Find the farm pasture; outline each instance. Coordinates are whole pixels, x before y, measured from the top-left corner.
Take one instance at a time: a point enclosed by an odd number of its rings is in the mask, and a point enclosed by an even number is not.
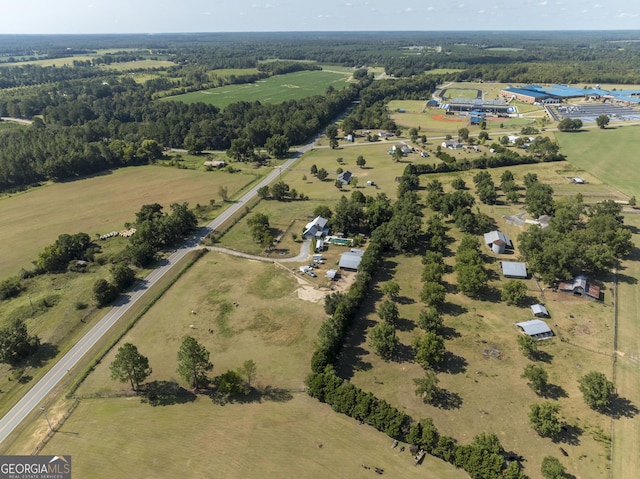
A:
[[[191,103],[202,102],[223,108],[232,103],[240,101],[268,103],[279,103],[289,100],[303,98],[324,93],[329,86],[339,89],[347,85],[350,74],[337,72],[319,71],[303,71],[274,76],[254,83],[227,86],[163,98],[163,101],[179,101],[190,104]]]
[[[0,198],[0,242],[13,254],[0,256],[0,279],[17,274],[20,268],[30,269],[39,252],[47,245],[53,243],[61,233],[87,232],[93,239],[97,233],[102,234],[123,228],[125,222],[135,221],[135,214],[143,204],[160,203],[168,212],[170,203],[189,202],[192,208],[198,203],[209,204],[210,198],[220,203],[219,186],[227,186],[230,196],[254,181],[262,174],[261,170],[248,170],[249,174],[238,173],[230,174],[223,171],[208,172],[162,167],[157,165],[118,169],[104,174],[71,182],[50,184]]]

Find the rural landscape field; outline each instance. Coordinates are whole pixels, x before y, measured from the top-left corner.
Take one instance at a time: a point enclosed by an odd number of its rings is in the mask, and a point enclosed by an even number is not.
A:
[[[353,33],[348,45],[306,37],[251,40],[257,52],[248,54],[244,43],[184,45],[172,36],[112,48],[97,38],[72,53],[28,54],[36,47],[0,47],[0,240],[7,252],[0,257],[0,452],[15,455],[71,455],[76,477],[174,477],[188,471],[197,477],[304,477],[552,478],[632,478],[640,471],[636,454],[640,437],[638,295],[640,223],[636,201],[640,191],[635,165],[640,121],[634,120],[640,80],[617,65],[603,81],[590,61],[575,70],[553,56],[529,69],[522,63],[530,49],[580,51],[586,39],[578,34],[524,41],[505,33],[514,48],[488,47],[481,33],[463,42],[390,34],[382,47]],[[541,321],[552,338],[538,341],[521,324],[534,318],[533,305],[543,305],[548,313]],[[494,230],[512,241],[504,250],[484,236]],[[527,269],[523,275],[506,273],[503,267],[518,264]],[[327,229],[304,235],[324,216]],[[353,253],[360,258],[354,267],[344,261]],[[595,37],[594,45],[608,45],[608,37]]]

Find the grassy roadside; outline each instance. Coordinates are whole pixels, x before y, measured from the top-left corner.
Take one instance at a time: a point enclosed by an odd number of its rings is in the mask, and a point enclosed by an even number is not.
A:
[[[103,336],[99,342],[89,351],[70,373],[68,379],[60,382],[50,394],[45,407],[50,407],[64,394],[71,395],[101,360],[126,332],[133,327],[138,320],[194,263],[205,251],[199,250],[190,253],[184,257],[178,265],[165,275],[152,287],[148,291],[144,297],[145,301],[140,300],[116,323],[112,327],[110,334]],[[0,454],[16,440],[31,421],[27,418],[0,446]],[[60,352],[60,356],[64,355],[77,341],[81,337],[87,333],[84,329],[70,339],[65,348]],[[46,374],[47,370],[42,368],[32,381],[36,381]],[[31,416],[32,420],[40,413],[35,411]],[[56,417],[52,415],[52,420],[56,422]],[[57,408],[63,412],[65,407]]]

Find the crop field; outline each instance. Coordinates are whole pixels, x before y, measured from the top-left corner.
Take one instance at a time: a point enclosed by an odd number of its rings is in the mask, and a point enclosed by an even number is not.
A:
[[[640,197],[640,170],[637,166],[637,152],[640,147],[640,139],[638,135],[640,127],[636,126],[616,126],[604,130],[598,129],[591,129],[573,134],[557,132],[555,136],[561,147],[561,151],[572,164],[589,172],[603,181],[617,188],[626,195]]]
[[[164,98],[163,101],[180,101],[186,103],[204,102],[222,108],[234,102],[243,101],[251,102],[258,101],[265,103],[280,103],[287,100],[300,99],[319,94],[323,94],[329,86],[339,89],[345,87],[351,75],[346,73],[321,71],[303,71],[271,77],[251,84],[233,85]]]
[[[52,243],[60,234],[86,232],[92,237],[123,228],[124,223],[135,220],[135,214],[142,205],[157,202],[168,210],[171,203],[209,204],[210,199],[221,201],[218,191],[220,186],[227,186],[230,197],[263,174],[260,170],[247,170],[248,174],[238,173],[230,174],[223,171],[207,172],[156,166],[143,166],[115,170],[106,174],[72,182],[51,184],[24,192],[0,198],[0,243],[12,251],[12,255],[1,255],[0,260],[0,279],[17,274],[20,268],[31,269],[32,261],[45,246]]]

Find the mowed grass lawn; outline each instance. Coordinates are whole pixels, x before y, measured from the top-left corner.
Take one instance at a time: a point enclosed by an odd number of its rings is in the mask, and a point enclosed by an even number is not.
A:
[[[324,93],[329,86],[339,89],[347,85],[350,74],[337,72],[319,71],[304,71],[275,76],[250,84],[233,85],[168,97],[161,101],[179,101],[190,104],[191,103],[202,102],[223,108],[232,103],[240,101],[252,102],[257,101],[265,103],[280,103],[287,100],[300,99]]]
[[[33,261],[46,245],[53,243],[60,234],[85,232],[92,237],[124,228],[124,222],[135,222],[135,214],[143,204],[160,203],[169,213],[171,203],[189,202],[192,208],[198,203],[207,205],[212,198],[220,203],[219,186],[227,186],[230,198],[236,192],[255,180],[261,170],[250,170],[251,174],[197,171],[157,166],[144,166],[118,169],[106,174],[71,182],[51,184],[24,192],[0,198],[0,242],[9,254],[0,255],[0,279],[19,273],[20,268],[31,269]]]
[[[563,153],[571,163],[585,170],[629,196],[640,196],[640,171],[637,153],[640,148],[640,126],[615,126],[605,129],[590,129],[575,133],[565,133],[557,132],[555,135]]]

